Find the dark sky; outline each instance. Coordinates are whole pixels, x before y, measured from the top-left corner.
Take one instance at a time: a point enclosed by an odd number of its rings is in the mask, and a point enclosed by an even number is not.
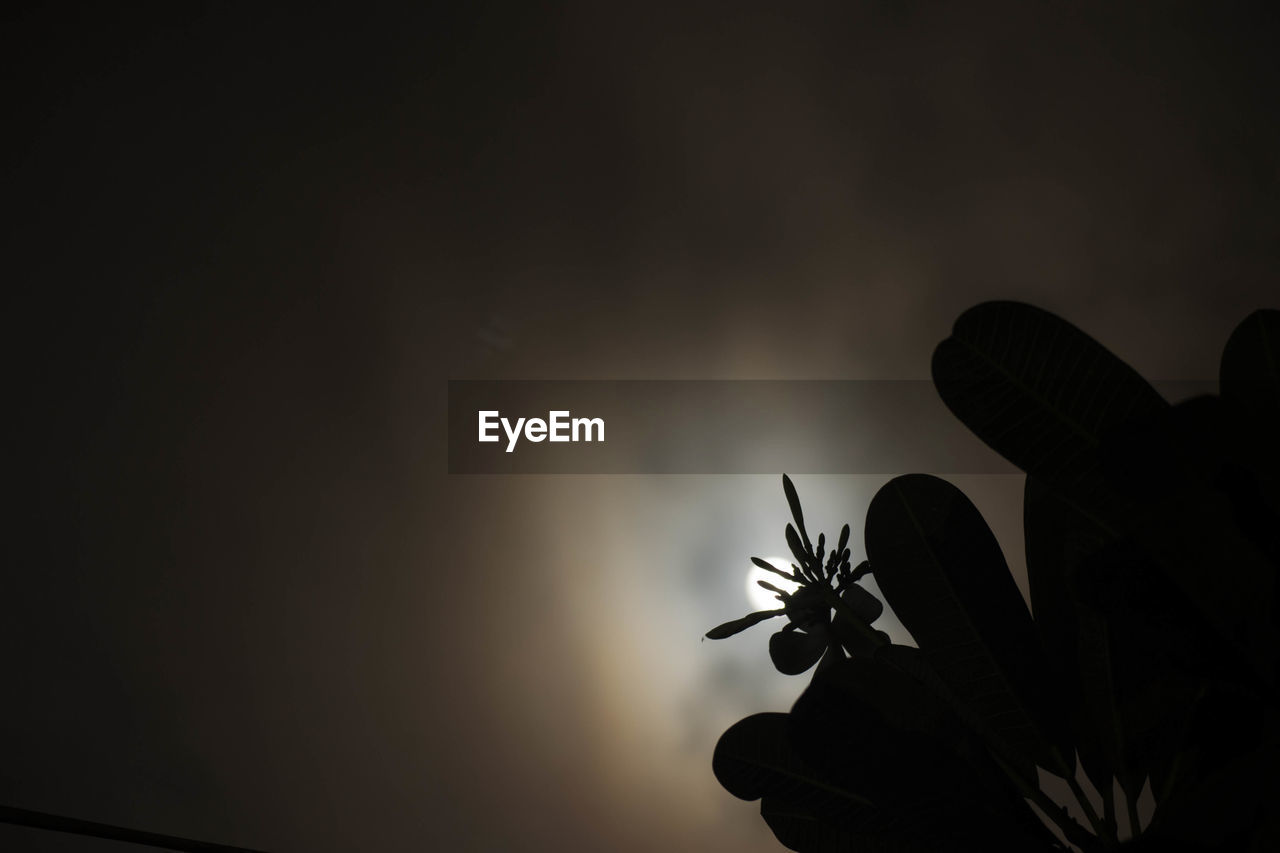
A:
[[[301,17],[249,6],[185,4],[162,15],[29,4],[6,12],[5,296],[10,495],[0,607],[0,803],[273,850],[774,850],[755,812],[716,787],[708,762],[717,734],[737,718],[798,695],[800,683],[770,673],[761,636],[730,644],[698,643],[701,631],[740,612],[747,555],[780,552],[784,508],[776,477],[448,477],[444,468],[445,380],[452,378],[926,378],[931,351],[963,308],[989,298],[1017,298],[1062,313],[1153,378],[1211,378],[1230,328],[1253,308],[1276,304],[1280,132],[1273,22],[1234,4],[959,4],[924,12],[903,4],[584,4],[389,13],[329,6]],[[856,527],[880,478],[816,477],[797,484],[826,528]],[[1018,564],[1017,482],[981,477],[967,484]],[[0,848],[108,850],[5,828]]]

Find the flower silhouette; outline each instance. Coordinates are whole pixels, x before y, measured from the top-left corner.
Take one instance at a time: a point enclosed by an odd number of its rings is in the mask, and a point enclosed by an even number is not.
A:
[[[828,660],[837,660],[849,655],[869,655],[876,647],[890,642],[887,635],[870,627],[881,614],[884,607],[877,598],[858,585],[857,581],[872,571],[866,560],[856,567],[851,567],[848,543],[851,527],[844,525],[837,545],[827,553],[825,534],[819,534],[816,547],[808,536],[798,495],[790,478],[783,474],[783,487],[795,523],[786,525],[786,541],[796,560],[789,573],[758,557],[751,558],[754,565],[797,585],[793,590],[787,591],[765,580],[756,581],[761,587],[773,593],[782,606],[776,609],[757,611],[715,627],[704,635],[710,639],[724,639],[771,618],[786,616],[788,623],[770,638],[769,651],[775,667],[785,674],[800,674],[814,666],[826,655]]]

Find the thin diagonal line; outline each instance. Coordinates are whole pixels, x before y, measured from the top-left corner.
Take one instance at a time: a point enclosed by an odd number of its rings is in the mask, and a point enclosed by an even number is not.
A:
[[[134,844],[190,853],[262,853],[262,851],[183,838],[23,809],[0,805],[0,822],[16,825],[86,836],[130,842]]]

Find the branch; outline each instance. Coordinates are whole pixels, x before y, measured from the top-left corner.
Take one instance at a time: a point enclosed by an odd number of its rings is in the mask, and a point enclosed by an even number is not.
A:
[[[254,850],[160,834],[122,827],[0,805],[0,822],[85,836],[123,841],[135,844],[190,853],[263,853]]]

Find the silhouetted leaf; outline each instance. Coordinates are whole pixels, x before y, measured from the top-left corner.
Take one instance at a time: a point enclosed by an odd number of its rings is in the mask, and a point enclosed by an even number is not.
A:
[[[1101,524],[1096,514],[1042,486],[1034,477],[1028,479],[1025,528],[1029,575],[1037,626],[1068,685],[1077,742],[1085,768],[1096,784],[1108,785],[1113,770],[1129,797],[1136,798],[1149,774],[1158,799],[1171,780],[1190,704],[1198,688],[1196,676],[1248,680],[1247,666],[1220,638],[1238,620],[1264,623],[1249,596],[1266,601],[1266,575],[1230,517],[1228,497],[1218,489],[1224,455],[1216,399],[1201,397],[1113,433],[1099,453],[1107,486],[1134,503],[1116,525]],[[1267,647],[1256,627],[1233,633],[1237,647]],[[1216,566],[1212,581],[1206,584],[1205,566]],[[1215,616],[1216,630],[1200,614]]]
[[[911,830],[908,821],[902,821],[897,828],[852,828],[826,820],[804,807],[778,797],[766,796],[761,801],[761,814],[779,842],[789,849],[803,853],[947,853],[958,850],[943,839],[923,836]]]
[[[1241,525],[1266,553],[1273,565],[1280,566],[1280,442],[1275,437],[1280,434],[1280,310],[1260,310],[1250,315],[1236,328],[1224,349],[1220,369],[1220,388],[1233,465],[1226,478],[1226,486],[1231,491]]]
[[[1223,397],[1261,423],[1273,436],[1280,432],[1280,310],[1264,309],[1250,314],[1233,332],[1224,348],[1220,368],[1220,392]]]
[[[719,783],[734,796],[747,800],[762,798],[762,815],[777,814],[781,831],[779,840],[796,850],[820,850],[825,848],[792,846],[803,840],[798,833],[804,829],[781,817],[784,813],[818,822],[829,831],[804,833],[807,837],[819,839],[835,833],[882,833],[906,822],[877,808],[868,797],[837,785],[804,762],[790,744],[788,714],[763,713],[750,716],[731,727],[719,739],[713,757],[713,770]]]
[[[1011,462],[1059,491],[1087,492],[1093,489],[1097,475],[1096,451],[1108,433],[1121,425],[1160,414],[1168,405],[1139,374],[1082,331],[1047,311],[1016,302],[986,302],[963,313],[954,325],[952,335],[936,348],[932,363],[933,382],[945,403],[972,431]]]
[[[819,772],[827,773],[858,790],[874,791],[882,797],[923,796],[922,792],[941,792],[948,784],[936,774],[922,774],[919,769],[933,760],[958,733],[958,725],[939,698],[910,678],[870,659],[848,659],[813,681],[793,707],[790,730],[798,753]]]
[[[1186,673],[1215,669],[1218,677],[1239,677],[1243,665],[1198,612],[1197,607],[1173,582],[1167,570],[1153,565],[1150,552],[1168,551],[1162,544],[1140,549],[1137,543],[1098,523],[1096,517],[1029,476],[1025,496],[1024,522],[1029,580],[1036,626],[1063,688],[1080,757],[1094,785],[1106,790],[1114,773],[1129,796],[1137,797],[1148,775],[1153,776],[1155,791],[1174,759],[1188,701],[1198,686]],[[1169,435],[1143,441],[1163,419],[1148,423],[1129,451],[1121,483],[1115,469],[1109,475],[1116,488],[1141,498],[1144,505],[1164,506],[1170,495],[1198,479],[1208,489],[1210,463],[1205,449],[1189,438]],[[1195,524],[1188,529],[1166,530],[1163,537],[1175,542],[1204,534]],[[1222,547],[1237,534],[1220,528],[1211,547]],[[1169,421],[1189,409],[1185,403],[1168,411]],[[1196,400],[1192,414],[1213,411]],[[1144,535],[1147,542],[1161,534],[1154,526]],[[1135,459],[1158,447],[1157,459]],[[1181,550],[1192,554],[1201,546],[1186,544]]]
[[[1118,765],[1124,737],[1115,714],[1114,684],[1110,667],[1110,644],[1107,635],[1093,632],[1082,641],[1081,620],[1072,591],[1073,578],[1081,562],[1112,539],[1034,477],[1027,477],[1024,492],[1024,527],[1026,558],[1034,622],[1046,653],[1046,659],[1060,686],[1080,760],[1096,789],[1109,792]],[[1089,674],[1083,676],[1082,663]]]
[[[1082,631],[1081,674],[1096,721],[1109,723],[1120,733],[1118,776],[1125,791],[1136,799],[1146,777],[1151,775],[1153,791],[1162,791],[1176,759],[1194,700],[1206,679],[1251,679],[1248,665],[1236,654],[1232,653],[1169,579],[1129,543],[1120,542],[1092,555],[1080,565],[1078,585]],[[1102,705],[1088,688],[1102,680],[1096,673],[1103,667],[1108,675],[1111,706]],[[1086,642],[1091,636],[1104,639],[1106,644]],[[1088,653],[1094,645],[1093,661]]]
[[[867,513],[865,543],[877,581],[888,602],[958,700],[969,708],[974,718],[985,724],[1003,758],[1026,778],[1034,781],[1036,764],[1062,776],[1073,772],[1075,752],[1068,746],[1064,723],[1047,695],[1046,666],[1035,629],[996,540],[974,505],[953,485],[928,475],[897,477],[878,491]]]
[[[951,337],[938,346],[933,359],[934,381],[943,400],[982,440],[1071,503],[1111,539],[1130,538],[1151,556],[1224,637],[1246,653],[1257,671],[1270,672],[1274,664],[1275,632],[1269,618],[1275,596],[1274,571],[1255,548],[1236,533],[1224,560],[1222,545],[1205,535],[1205,529],[1231,530],[1234,511],[1225,496],[1209,490],[1178,489],[1150,501],[1151,488],[1127,475],[1108,479],[1101,466],[1103,444],[1120,441],[1132,447],[1175,426],[1166,403],[1138,374],[1086,334],[1048,312],[1015,302],[992,302],[970,309],[957,320]],[[1216,563],[1231,576],[1222,584],[1204,586],[1200,581],[1204,566]],[[1112,458],[1125,458],[1125,452],[1112,452]]]
[[[919,648],[898,644],[877,648],[874,656],[879,662],[884,663],[904,673],[931,690],[936,695],[943,698],[945,704],[952,707],[956,704],[950,690]]]
[[[824,850],[854,850],[854,839],[848,831],[830,825],[804,807],[776,797],[762,797],[761,802],[761,815],[780,843],[787,848],[802,853]]]
[[[916,832],[946,840],[959,849],[990,849],[1016,839],[1021,850],[1046,849],[1036,844],[1052,845],[1052,838],[996,774],[976,772],[956,751],[967,735],[960,721],[939,695],[904,672],[873,658],[847,659],[817,674],[790,714],[790,732],[797,755],[817,772],[842,788],[867,792],[885,812],[910,815]]]
[[[734,635],[767,619],[785,614],[785,608],[780,608],[776,610],[758,611],[745,616],[722,624],[708,631],[705,636],[710,639],[723,639]]]
[[[983,724],[973,718],[970,709],[958,701],[950,688],[928,661],[924,653],[918,648],[897,644],[878,647],[873,654],[876,662],[890,667],[911,678],[939,698],[946,707],[956,714],[963,725],[962,737],[957,746],[961,757],[972,771],[983,777],[990,789],[1002,789],[1012,798],[1015,805],[1011,807],[1015,818],[1032,837],[1038,836],[1048,843],[1052,843],[1053,836],[1036,816],[1022,807],[1022,794],[1004,772],[998,768],[985,747],[985,739],[980,733],[984,728]],[[1081,834],[1085,831],[1076,827]]]
[[[1274,769],[1280,761],[1280,747],[1274,730],[1267,732],[1258,708],[1244,709],[1229,697],[1221,696],[1202,703],[1197,720],[1198,735],[1191,736],[1196,748],[1185,758],[1193,765],[1194,772],[1183,774],[1183,781],[1168,798],[1159,805],[1150,828],[1155,838],[1170,838],[1223,850],[1244,850],[1250,837],[1259,832],[1274,832],[1274,827],[1267,827],[1262,816],[1274,810],[1274,804],[1280,793],[1280,781]]]
[[[979,732],[985,728],[985,723],[975,717],[968,706],[959,701],[952,690],[929,661],[925,653],[918,648],[899,644],[891,644],[874,649],[872,656],[876,663],[889,667],[910,678],[928,691],[964,724],[967,731],[980,737]],[[989,757],[983,764],[984,771],[991,767]]]
[[[870,799],[854,792],[840,789],[824,780],[800,759],[791,748],[788,731],[788,715],[780,713],[760,713],[748,717],[731,726],[719,739],[713,755],[713,770],[720,784],[733,795],[744,800],[754,800],[766,794],[783,794],[798,802],[811,801],[821,803],[836,802],[853,807],[871,806]]]
[[[1155,416],[1120,427],[1101,445],[1099,457],[1102,470],[1108,484],[1127,498],[1145,502],[1163,497],[1170,490],[1210,487],[1214,484],[1227,457],[1225,426],[1219,398],[1205,394],[1182,402]]]
[[[824,637],[800,631],[779,631],[771,636],[769,644],[769,653],[772,661],[779,672],[789,675],[796,675],[805,672],[816,664],[828,647],[828,641]]]
[[[946,843],[946,839],[922,835],[913,817],[886,812],[865,799],[832,785],[830,780],[818,775],[790,749],[785,714],[760,714],[743,720],[725,733],[718,745],[715,760],[717,778],[732,793],[744,799],[761,798],[761,814],[782,845],[804,853],[842,853],[849,850],[864,853],[929,853],[968,849]]]
[[[1102,454],[1107,489],[1128,502],[1109,524],[1154,563],[1233,651],[1260,673],[1271,673],[1276,659],[1277,636],[1273,621],[1277,566],[1268,559],[1269,541],[1276,539],[1275,519],[1266,520],[1264,508],[1250,501],[1249,483],[1235,462],[1224,411],[1217,398],[1206,396],[1186,401],[1147,421],[1116,432]],[[1214,566],[1214,583],[1204,583],[1205,567]]]

